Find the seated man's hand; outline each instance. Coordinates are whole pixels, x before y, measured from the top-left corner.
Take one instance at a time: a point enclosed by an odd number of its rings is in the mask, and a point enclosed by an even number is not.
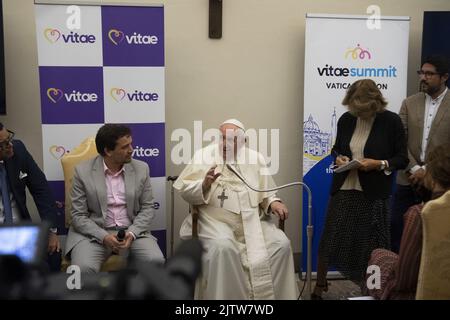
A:
[[[119,242],[119,249],[129,249],[131,245],[134,240],[134,238],[131,232],[126,232],[126,233],[125,237],[123,241]]]
[[[204,179],[202,184],[202,188],[203,194],[204,194],[209,191],[213,182],[222,174],[220,173],[214,173],[215,169],[218,166],[216,165],[215,165],[209,169]]]
[[[61,248],[60,244],[59,239],[56,233],[50,232],[48,240],[48,252],[49,254],[53,254],[55,252],[60,252]]]
[[[272,213],[277,215],[281,220],[286,220],[288,217],[288,210],[286,206],[282,203],[278,201],[275,201],[271,203],[270,206]]]
[[[114,253],[118,253],[118,251],[121,245],[121,242],[118,241],[116,235],[114,234],[109,234],[103,238],[103,245],[108,248],[110,248]]]

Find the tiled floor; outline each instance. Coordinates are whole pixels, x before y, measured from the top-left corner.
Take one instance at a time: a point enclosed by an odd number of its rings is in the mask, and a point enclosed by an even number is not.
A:
[[[359,286],[348,280],[329,280],[328,292],[323,292],[322,297],[325,300],[345,300],[350,297],[354,297],[361,296],[361,292]],[[302,298],[305,298],[307,294],[306,284],[302,294]],[[299,290],[301,291],[303,287],[304,282],[301,280],[299,280]],[[313,279],[311,289],[314,290],[315,282]]]

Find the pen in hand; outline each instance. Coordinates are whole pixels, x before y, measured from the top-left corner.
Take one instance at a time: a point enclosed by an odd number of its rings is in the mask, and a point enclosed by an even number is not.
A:
[[[341,166],[346,164],[351,160],[346,156],[339,155],[336,159],[335,163],[336,163],[337,166]]]

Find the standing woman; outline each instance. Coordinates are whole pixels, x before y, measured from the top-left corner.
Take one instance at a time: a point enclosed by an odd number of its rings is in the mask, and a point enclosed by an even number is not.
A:
[[[341,166],[354,159],[360,160],[361,165],[357,168],[339,173],[334,173],[326,221],[319,247],[316,285],[312,295],[312,299],[321,299],[322,292],[328,290],[326,277],[329,265],[334,267],[346,277],[359,285],[362,285],[371,251],[376,248],[390,248],[390,220],[389,199],[392,193],[393,171],[405,168],[408,163],[406,142],[404,130],[400,117],[396,114],[385,109],[387,104],[375,82],[369,79],[355,81],[350,87],[342,103],[349,111],[343,114],[338,121],[336,141],[332,151],[337,166]]]

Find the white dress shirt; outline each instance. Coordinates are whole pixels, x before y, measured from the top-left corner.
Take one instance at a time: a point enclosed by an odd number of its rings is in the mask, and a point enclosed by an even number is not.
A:
[[[12,192],[10,190],[9,194],[10,198],[11,210],[12,210],[13,222],[15,224],[19,222],[20,222],[21,218],[17,205],[13,196]],[[4,212],[3,203],[1,199],[1,193],[0,195],[0,224],[3,224],[4,222],[5,217],[4,216]],[[0,163],[3,164],[3,159]]]

